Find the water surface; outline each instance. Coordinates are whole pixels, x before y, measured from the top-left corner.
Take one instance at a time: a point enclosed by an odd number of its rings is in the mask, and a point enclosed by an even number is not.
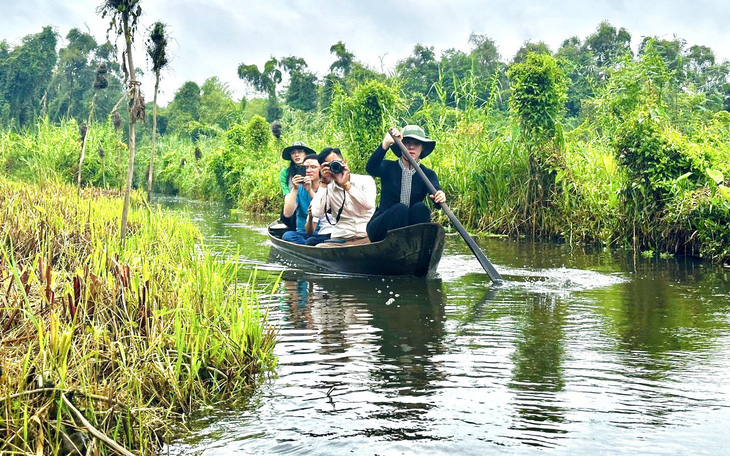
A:
[[[259,286],[264,289],[281,275],[280,286],[261,298],[279,332],[277,369],[242,407],[217,406],[199,412],[188,424],[192,430],[164,449],[173,455],[285,454],[330,455],[515,454],[722,454],[730,421],[730,270],[691,259],[646,259],[618,251],[572,249],[568,246],[499,239],[477,239],[505,280],[504,286],[494,288],[459,236],[450,236],[436,277],[425,279],[349,278],[298,268],[273,253],[265,235],[267,220],[231,213],[220,205],[172,201],[167,205],[188,212],[204,231],[205,243],[223,255],[232,256],[249,270],[256,269]]]

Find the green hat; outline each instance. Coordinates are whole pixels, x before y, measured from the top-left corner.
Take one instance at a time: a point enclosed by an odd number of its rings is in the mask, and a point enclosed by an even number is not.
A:
[[[424,158],[434,150],[436,144],[435,140],[429,139],[422,128],[416,125],[408,125],[402,128],[401,132],[403,139],[408,138],[416,139],[423,144],[423,149],[420,158]],[[399,157],[402,155],[399,147],[396,145],[390,149],[392,149],[394,154]]]
[[[306,146],[304,142],[298,141],[292,144],[284,149],[282,153],[282,158],[286,160],[291,160],[291,152],[294,150],[303,150],[307,154],[316,154],[316,152],[310,148]]]

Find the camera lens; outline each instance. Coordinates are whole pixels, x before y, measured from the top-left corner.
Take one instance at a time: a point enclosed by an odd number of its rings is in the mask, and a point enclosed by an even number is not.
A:
[[[338,174],[343,172],[344,171],[343,164],[338,161],[334,161],[330,163],[330,171],[334,174]]]

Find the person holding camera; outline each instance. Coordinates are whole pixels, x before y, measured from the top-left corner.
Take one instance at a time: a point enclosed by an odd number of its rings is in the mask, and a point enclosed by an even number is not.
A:
[[[305,176],[306,171],[303,163],[305,158],[308,154],[316,154],[316,152],[307,146],[300,140],[285,148],[282,152],[282,159],[290,161],[289,165],[280,171],[279,178],[284,198],[289,194],[294,187],[293,178],[296,175]],[[296,230],[296,220],[292,217],[286,217],[282,212],[280,215],[280,221],[286,225],[291,230]]]
[[[347,163],[343,158],[340,150],[336,148],[326,148],[319,154],[319,161],[321,165],[319,187],[311,203],[311,211],[314,218],[321,217],[332,225],[331,237],[327,242],[343,243],[350,240],[367,238],[366,226],[375,210],[376,188],[375,183],[371,176],[350,173]]]
[[[401,139],[408,152],[437,190],[436,194],[430,195],[427,187],[420,177],[416,176],[416,169],[412,168],[407,159],[402,156],[399,146],[392,147],[396,141],[387,133],[366,164],[366,170],[370,176],[381,178],[381,192],[380,203],[372,218],[367,225],[367,233],[370,240],[376,242],[384,239],[390,230],[419,223],[431,222],[431,211],[423,202],[427,194],[437,205],[446,201],[446,197],[440,186],[435,172],[419,163],[420,158],[424,158],[434,150],[436,142],[427,137],[421,127],[414,125],[407,125],[401,132],[395,131],[396,136]],[[389,148],[399,159],[395,161],[384,159]]]
[[[296,230],[285,232],[282,236],[283,240],[300,244],[305,244],[308,238],[312,235],[318,234],[318,227],[315,228],[311,234],[308,234],[306,227],[310,204],[319,186],[320,177],[320,166],[317,154],[309,154],[304,158],[303,165],[305,168],[305,175],[295,174],[292,179],[293,186],[290,193],[286,196],[283,211],[283,216],[296,219]]]

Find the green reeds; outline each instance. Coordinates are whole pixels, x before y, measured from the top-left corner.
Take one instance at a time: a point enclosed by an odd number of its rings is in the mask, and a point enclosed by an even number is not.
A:
[[[93,453],[111,454],[115,444],[141,454],[154,454],[177,417],[211,401],[244,398],[259,373],[275,364],[272,352],[275,335],[259,306],[250,282],[243,285],[238,264],[213,257],[200,243],[200,234],[193,224],[177,216],[133,208],[129,221],[130,236],[123,248],[116,239],[121,200],[108,198],[100,190],[84,189],[79,200],[72,186],[29,186],[0,180],[0,453],[69,454],[75,445]]]

